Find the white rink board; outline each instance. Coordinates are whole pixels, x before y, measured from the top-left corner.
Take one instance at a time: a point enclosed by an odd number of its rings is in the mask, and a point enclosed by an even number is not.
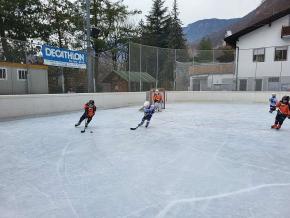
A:
[[[196,101],[211,102],[218,102],[249,103],[268,103],[268,101],[272,94],[272,92],[231,92],[223,91],[225,92],[209,91],[192,92],[188,91],[177,91],[175,92],[166,92],[167,94],[167,99],[168,103],[181,102],[192,102]],[[278,100],[279,99],[280,99],[285,95],[290,95],[290,92],[276,92]]]
[[[243,104],[195,102],[193,103],[167,104],[166,111],[154,115],[149,128],[140,128],[136,131],[130,131],[141,119],[142,113],[138,112],[139,107],[122,108],[111,110],[99,110],[86,133],[80,134],[81,128],[73,128],[81,113],[26,119],[1,123],[0,128],[1,139],[0,166],[0,218],[33,217],[50,217],[65,218],[69,217],[136,218],[220,218],[231,217],[246,218],[250,217],[261,218],[288,218],[290,213],[290,146],[289,142],[290,120],[286,120],[280,132],[269,128],[274,119],[274,114],[268,114],[268,104],[259,104],[247,103]]]
[[[47,94],[43,95],[16,95],[14,96],[0,95],[0,119],[13,118],[17,117],[45,115],[53,113],[71,112],[74,111],[81,110],[84,103],[91,99],[95,100],[97,107],[106,109],[139,105],[142,106],[146,98],[146,92],[139,92],[123,93],[119,93],[102,93],[80,94],[59,94],[51,95]],[[186,92],[181,92],[166,92],[167,103],[182,102],[225,102],[242,103],[240,102],[249,103],[267,103],[269,98],[271,97],[271,92]],[[284,95],[290,95],[290,92],[282,92],[276,94],[279,99]]]
[[[82,110],[84,104],[91,99],[95,100],[96,106],[103,109],[108,109],[112,108],[125,107],[135,105],[142,105],[146,97],[146,92],[132,92],[130,93],[105,93],[83,94],[59,94],[51,95],[47,94],[41,95],[22,95],[6,96],[8,95],[0,96],[0,119],[7,118],[21,117],[30,115],[34,116],[41,115],[45,115],[53,113],[57,113],[70,112],[75,111]]]

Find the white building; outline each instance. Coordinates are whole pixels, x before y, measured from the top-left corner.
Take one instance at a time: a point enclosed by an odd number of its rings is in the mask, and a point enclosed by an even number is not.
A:
[[[244,91],[290,91],[290,60],[289,56],[290,38],[290,9],[288,9],[271,16],[261,21],[226,38],[225,41],[236,48],[235,86],[237,90]]]

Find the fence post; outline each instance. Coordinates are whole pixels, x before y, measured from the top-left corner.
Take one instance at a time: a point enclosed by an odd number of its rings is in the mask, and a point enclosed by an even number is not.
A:
[[[140,87],[140,93],[142,90],[142,80],[141,76],[142,68],[142,46],[140,43],[140,69],[139,76],[140,82],[139,80],[140,85],[139,83]]]
[[[255,71],[254,82],[254,91],[256,91],[256,84],[257,74],[258,66],[258,62],[256,61]]]
[[[91,37],[91,32],[90,15],[90,0],[86,0],[86,16],[87,38],[87,70],[88,88],[88,92],[91,93],[93,92],[94,86],[93,81],[94,75],[93,77],[92,60],[92,53],[90,37]]]
[[[30,88],[31,84],[31,76],[29,66],[27,62],[27,56],[28,58],[27,51],[26,42],[25,44],[25,58],[24,62],[26,66],[27,74],[27,79],[26,77],[27,85],[27,94],[31,94]],[[32,49],[32,42],[30,42],[31,47]]]
[[[280,77],[279,81],[280,79],[280,91],[282,91],[282,75],[283,67],[283,63],[281,60],[281,64]]]
[[[62,85],[62,93],[65,93],[65,87],[64,76],[63,67],[61,67],[61,71]]]
[[[236,62],[235,67],[236,81],[236,91],[238,91],[238,79],[239,65],[239,54],[240,50],[238,46],[237,45],[236,52]]]
[[[157,89],[158,88],[158,84],[159,70],[159,52],[158,47],[156,47],[157,51],[156,62],[157,66],[156,64],[156,81],[155,88]]]
[[[177,65],[176,67],[177,58],[176,49],[174,49],[174,57],[175,55],[174,60],[174,79],[173,83],[174,81],[173,87],[174,85],[174,91],[176,91],[176,73],[177,75],[176,69]]]
[[[131,48],[131,44],[129,41],[129,45],[128,58],[129,59],[128,62],[129,66],[128,67],[128,91],[131,92],[131,84],[130,80],[131,80],[130,76],[131,70],[131,52],[130,54]]]

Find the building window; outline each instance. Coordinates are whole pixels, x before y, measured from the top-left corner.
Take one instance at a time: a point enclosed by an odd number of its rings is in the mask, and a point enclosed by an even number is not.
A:
[[[245,79],[240,79],[239,84],[239,90],[242,91],[247,91],[247,80]]]
[[[262,91],[263,84],[263,80],[261,79],[256,79],[255,82],[255,91]]]
[[[18,72],[18,80],[27,80],[27,70],[21,69],[16,71]]]
[[[277,47],[279,48],[275,48],[275,61],[287,61],[287,59],[288,47]]]
[[[257,49],[254,49],[253,52],[253,61],[256,62],[264,62],[265,60],[265,48],[261,48]]]
[[[268,80],[269,83],[278,82],[279,83],[280,82],[280,78],[278,77],[270,77]]]
[[[0,68],[0,80],[7,80],[7,72],[5,68]]]

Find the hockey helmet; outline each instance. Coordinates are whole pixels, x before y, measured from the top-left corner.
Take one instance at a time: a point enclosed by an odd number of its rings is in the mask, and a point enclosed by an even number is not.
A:
[[[150,102],[149,101],[145,101],[144,103],[144,107],[147,108],[150,106]]]
[[[285,96],[282,98],[282,102],[285,104],[288,104],[289,102],[289,96]]]

